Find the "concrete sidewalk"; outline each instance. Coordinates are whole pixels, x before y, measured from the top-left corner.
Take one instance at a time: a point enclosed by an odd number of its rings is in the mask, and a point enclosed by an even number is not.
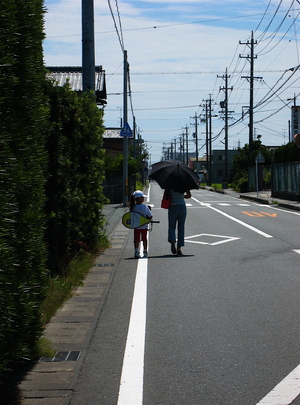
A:
[[[238,198],[249,200],[260,203],[265,204],[271,205],[279,207],[293,210],[300,211],[300,201],[285,200],[276,198],[271,196],[271,192],[270,190],[255,192],[239,193],[234,191],[230,189],[226,189],[219,192]]]
[[[22,399],[21,405],[68,405],[78,375],[102,308],[125,244],[130,231],[122,225],[121,219],[127,208],[115,205],[106,205],[103,210],[107,222],[106,232],[112,245],[96,258],[94,265],[89,272],[84,281],[84,285],[76,289],[73,295],[57,312],[45,329],[44,336],[51,341],[53,346],[57,352],[56,356],[52,358],[42,358],[36,362],[19,385]]]
[[[76,289],[73,295],[55,315],[45,329],[45,337],[51,341],[57,353],[54,358],[43,358],[36,362],[19,385],[22,397],[22,405],[68,405],[87,350],[113,278],[130,231],[122,225],[121,219],[127,208],[117,205],[106,205],[103,210],[107,222],[106,231],[111,243],[111,247],[107,249],[96,258],[94,265],[85,279],[83,286]],[[222,190],[223,193],[239,198],[243,198],[261,203],[270,204],[300,211],[300,202],[296,201],[277,200],[275,203],[269,192],[251,193],[240,194],[230,190]]]
[[[275,197],[271,197],[271,192],[265,191],[266,192],[263,191],[258,193],[258,197],[256,193],[246,193],[240,194],[240,198],[246,199],[263,203],[279,207],[293,210],[300,211],[300,201],[296,201],[279,199]]]

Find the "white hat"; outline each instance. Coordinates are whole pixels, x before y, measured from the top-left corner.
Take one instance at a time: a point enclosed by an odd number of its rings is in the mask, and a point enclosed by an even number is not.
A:
[[[136,190],[133,194],[134,197],[137,198],[143,197],[147,197],[148,196],[144,195],[142,191],[138,190]]]

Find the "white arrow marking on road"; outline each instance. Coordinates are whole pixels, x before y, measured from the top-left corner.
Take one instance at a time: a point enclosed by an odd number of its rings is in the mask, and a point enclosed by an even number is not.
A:
[[[300,248],[299,250],[295,249],[293,251],[299,254],[300,254]]]
[[[270,235],[240,220],[227,214],[226,213],[211,206],[210,204],[202,203],[198,200],[196,198],[192,197],[193,200],[197,202],[201,205],[205,205],[209,208],[232,220],[236,222],[261,235],[267,238],[272,238],[274,237]]]
[[[292,403],[292,401],[300,395],[300,386],[299,382],[300,378],[300,364],[285,378],[268,394],[256,405],[288,405]]]
[[[185,239],[186,242],[194,243],[199,244],[215,246],[221,244],[237,240],[241,239],[237,237],[224,236],[220,235],[215,235],[203,233],[201,234],[195,235],[187,237]],[[207,242],[190,240],[191,239],[198,238],[202,238],[200,237],[205,237],[218,238],[222,240],[219,240],[219,241],[211,243]]]

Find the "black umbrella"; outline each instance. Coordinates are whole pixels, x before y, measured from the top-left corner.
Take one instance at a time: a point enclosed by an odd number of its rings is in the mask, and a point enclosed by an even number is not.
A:
[[[159,184],[162,189],[173,189],[182,193],[191,189],[199,189],[199,179],[196,173],[191,169],[184,163],[176,160],[168,160],[156,163],[152,165],[152,170],[149,176],[150,179],[154,179]]]

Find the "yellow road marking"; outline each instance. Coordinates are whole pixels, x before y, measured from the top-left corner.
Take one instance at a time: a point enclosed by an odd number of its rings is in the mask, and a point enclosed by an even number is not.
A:
[[[254,217],[264,217],[266,216],[275,218],[276,216],[277,218],[277,214],[275,213],[258,212],[250,211],[243,211],[241,212],[249,216]]]

